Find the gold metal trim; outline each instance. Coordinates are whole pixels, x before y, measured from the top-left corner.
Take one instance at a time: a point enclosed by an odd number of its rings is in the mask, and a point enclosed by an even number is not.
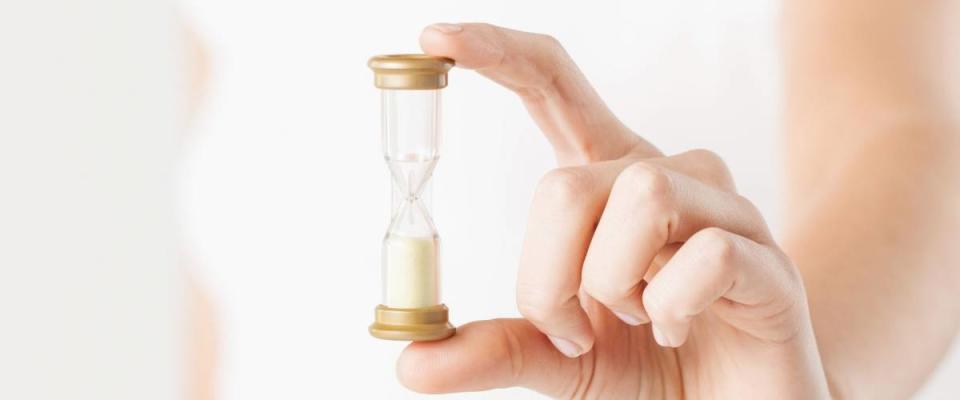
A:
[[[429,341],[445,339],[454,336],[456,329],[448,320],[448,309],[445,305],[441,304],[436,306],[412,309],[391,308],[383,305],[378,305],[375,310],[375,321],[369,328],[370,334],[375,337],[388,340],[415,341]]]
[[[447,86],[447,73],[455,64],[454,60],[444,57],[439,57],[422,54],[394,54],[374,56],[369,60],[368,65],[374,72],[374,83],[376,87],[383,89],[416,90],[422,90],[441,89]]]

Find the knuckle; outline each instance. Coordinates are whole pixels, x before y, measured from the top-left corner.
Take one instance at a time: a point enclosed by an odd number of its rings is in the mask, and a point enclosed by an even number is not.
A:
[[[751,200],[739,194],[733,193],[734,198],[738,208],[744,217],[743,220],[746,224],[747,231],[742,232],[743,235],[752,239],[760,241],[773,240],[768,236],[770,235],[762,212]]]
[[[546,45],[553,49],[562,49],[563,47],[561,42],[557,38],[552,35],[546,34],[536,34],[539,40]]]
[[[512,89],[528,101],[543,101],[549,92],[555,90],[558,83],[564,76],[566,68],[557,68],[566,64],[572,64],[572,61],[559,40],[547,34],[523,32],[519,35],[524,43],[513,56],[518,59],[525,60],[537,73],[535,78],[531,77],[527,83]]]
[[[645,162],[637,162],[630,165],[621,172],[617,179],[616,184],[624,190],[637,201],[641,201],[645,204],[659,205],[663,205],[669,200],[672,195],[672,189],[670,179],[663,169],[655,165]]]
[[[725,160],[718,154],[713,151],[706,149],[694,149],[689,152],[695,160],[699,160],[707,171],[709,183],[711,183],[725,189],[734,190],[735,186],[732,174]]]
[[[497,337],[494,335],[500,335],[500,344],[498,348],[505,353],[510,365],[510,374],[514,381],[518,381],[520,378],[525,366],[524,354],[522,342],[515,331],[507,325],[507,320],[503,319],[495,319],[492,326],[496,328],[490,332],[490,337]]]
[[[785,277],[785,291],[789,293],[799,293],[802,295],[805,293],[802,275],[791,258],[781,249],[775,247],[771,250],[774,252],[774,257],[778,260]]]
[[[719,228],[714,227],[710,227],[702,230],[696,234],[696,243],[701,254],[712,263],[722,266],[727,266],[731,265],[738,250],[736,238],[727,232]]]
[[[540,202],[544,202],[566,206],[578,204],[585,198],[585,194],[591,190],[593,185],[593,178],[588,171],[578,168],[560,168],[549,172],[543,177],[537,187],[535,198]]]
[[[736,194],[736,198],[737,200],[745,211],[750,219],[750,221],[755,221],[762,224],[764,219],[762,213],[758,207],[750,200],[742,195]]]
[[[676,226],[678,217],[673,200],[674,195],[671,181],[669,175],[662,169],[655,165],[643,162],[639,162],[631,165],[621,172],[617,179],[615,196],[625,196],[628,203],[640,216],[639,223],[655,230],[661,240],[667,240],[672,233],[671,229]]]
[[[719,169],[727,169],[727,166],[724,160],[715,152],[711,150],[699,148],[688,152],[696,159],[708,166],[713,167]]]

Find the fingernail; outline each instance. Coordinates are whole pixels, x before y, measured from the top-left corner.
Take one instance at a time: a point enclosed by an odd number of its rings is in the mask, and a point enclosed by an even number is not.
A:
[[[549,339],[559,351],[569,358],[576,358],[580,356],[581,352],[580,347],[570,341],[552,336],[548,335]]]
[[[651,325],[652,327],[653,335],[655,340],[660,346],[665,347],[672,347],[664,334],[655,326],[657,325]]]
[[[613,312],[617,317],[625,323],[632,326],[637,326],[649,321],[647,319],[646,322],[643,318],[637,317],[625,313],[617,312]]]
[[[460,24],[442,23],[437,23],[429,26],[429,28],[439,31],[446,34],[451,34],[460,32],[464,29]]]

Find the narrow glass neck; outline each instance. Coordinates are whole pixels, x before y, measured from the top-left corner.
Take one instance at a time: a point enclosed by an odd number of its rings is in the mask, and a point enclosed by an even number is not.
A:
[[[394,234],[416,237],[435,237],[436,233],[430,212],[429,182],[439,157],[440,133],[440,90],[382,90],[383,146],[384,156],[391,173],[392,181],[392,217],[390,232]]]

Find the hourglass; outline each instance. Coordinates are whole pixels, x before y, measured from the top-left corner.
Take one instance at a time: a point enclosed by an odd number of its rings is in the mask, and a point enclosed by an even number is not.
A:
[[[392,218],[382,245],[382,276],[383,294],[382,303],[375,308],[375,321],[369,328],[371,335],[382,339],[423,341],[444,339],[454,334],[456,329],[448,322],[448,308],[440,301],[440,241],[430,213],[430,180],[439,157],[440,133],[440,90],[447,86],[447,73],[453,65],[452,59],[423,55],[386,55],[373,57],[368,64],[375,74],[375,86],[381,89],[382,105],[382,141],[384,157],[390,172],[392,184]]]

